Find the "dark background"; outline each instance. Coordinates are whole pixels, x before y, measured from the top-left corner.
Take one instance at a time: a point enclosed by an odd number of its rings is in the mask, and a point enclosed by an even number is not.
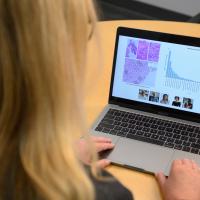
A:
[[[96,0],[99,8],[99,16],[100,20],[113,20],[134,19],[153,20],[157,20],[178,21],[184,21],[182,22],[189,21],[199,23],[200,21],[200,15],[196,16],[192,16],[167,9],[161,8],[157,6],[144,3],[138,1],[128,0]]]

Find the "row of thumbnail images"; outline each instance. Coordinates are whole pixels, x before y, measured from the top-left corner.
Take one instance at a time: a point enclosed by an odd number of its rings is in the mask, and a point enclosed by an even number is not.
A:
[[[170,98],[169,94],[156,92],[154,91],[150,91],[142,89],[139,89],[138,98],[138,99],[143,100],[154,102],[161,103],[161,104],[170,105],[178,107],[186,108],[188,109],[192,109],[193,107],[193,99],[185,97],[182,98],[178,96],[174,96],[172,101]]]

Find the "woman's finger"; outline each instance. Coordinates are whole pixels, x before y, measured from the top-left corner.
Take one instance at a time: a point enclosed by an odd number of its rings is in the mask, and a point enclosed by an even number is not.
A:
[[[166,179],[165,175],[161,172],[160,172],[155,175],[161,190],[162,192],[164,190],[164,186]]]
[[[109,138],[105,137],[100,137],[92,136],[91,138],[93,142],[98,143],[98,142],[101,143],[110,143],[113,141]]]
[[[111,161],[106,159],[102,159],[102,160],[97,161],[96,165],[98,165],[96,166],[102,169],[106,167],[111,164]]]
[[[97,143],[95,144],[97,152],[99,152],[112,149],[114,148],[114,144],[112,143]]]

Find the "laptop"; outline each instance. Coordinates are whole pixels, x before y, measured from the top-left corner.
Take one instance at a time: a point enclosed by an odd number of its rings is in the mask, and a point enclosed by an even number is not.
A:
[[[114,150],[106,152],[105,156],[110,159],[112,163],[144,172],[153,173],[163,171],[165,175],[169,174],[171,164],[173,160],[184,158],[193,159],[200,165],[200,38],[190,37],[130,28],[120,27],[117,30],[112,71],[110,87],[109,99],[108,103],[91,128],[91,134],[97,136],[103,136],[111,138],[115,146]]]

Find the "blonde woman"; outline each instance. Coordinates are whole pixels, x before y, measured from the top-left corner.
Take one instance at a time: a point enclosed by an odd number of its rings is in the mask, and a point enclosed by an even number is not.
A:
[[[96,156],[93,149],[100,151],[113,148],[111,141],[105,138],[93,138],[85,137],[79,140],[83,134],[87,132],[84,121],[84,110],[82,102],[84,95],[84,83],[87,70],[85,56],[88,39],[91,35],[91,31],[95,28],[96,17],[92,0],[0,0],[0,164],[0,199],[35,200],[47,199],[54,200],[65,200],[124,199],[132,199],[131,193],[116,180],[107,180],[101,176],[111,176],[104,171],[100,174],[98,169],[107,165],[110,161],[104,160],[96,162]],[[166,199],[190,199],[194,200],[199,199],[200,195],[198,191],[200,175],[198,165],[188,159],[174,163],[169,179],[165,178],[161,172],[157,175],[161,188]],[[189,185],[181,183],[184,178]],[[182,174],[177,173],[178,169]]]

